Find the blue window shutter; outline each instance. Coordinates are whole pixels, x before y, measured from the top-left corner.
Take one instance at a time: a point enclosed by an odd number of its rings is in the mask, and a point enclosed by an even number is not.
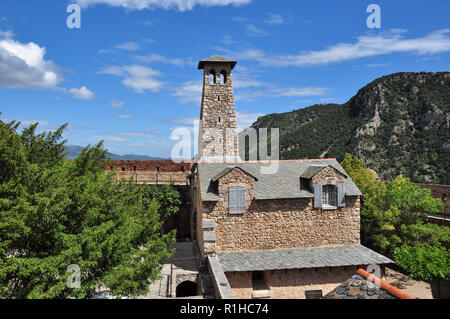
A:
[[[338,207],[345,207],[345,184],[343,183],[339,183],[337,186],[338,190],[338,194],[337,198],[338,202]]]
[[[236,211],[237,209],[237,196],[236,188],[230,188],[229,191],[229,210],[232,211]]]
[[[229,189],[229,211],[234,212],[241,212],[245,211],[245,187],[232,187],[230,188]]]
[[[322,206],[322,185],[320,184],[314,184],[314,207],[317,208],[321,208]]]
[[[238,189],[239,198],[238,205],[238,210],[240,211],[244,211],[245,209],[245,188],[241,187],[239,188]]]

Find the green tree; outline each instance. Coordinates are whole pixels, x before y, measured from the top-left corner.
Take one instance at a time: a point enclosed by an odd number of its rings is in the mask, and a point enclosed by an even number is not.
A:
[[[385,183],[377,181],[364,166],[359,158],[347,154],[341,164],[363,193],[361,213],[361,227],[363,243],[367,244],[390,257],[399,265],[410,272],[412,278],[427,280],[431,278],[449,278],[450,268],[450,263],[445,263],[449,258],[446,246],[450,240],[450,228],[427,223],[427,214],[436,213],[443,211],[443,205],[440,200],[432,198],[430,190],[421,188],[413,183],[407,178],[399,175],[392,181]]]
[[[142,190],[144,195],[144,202],[146,206],[154,200],[156,200],[160,205],[159,211],[162,217],[166,219],[171,216],[176,215],[179,211],[179,207],[181,203],[180,197],[180,193],[171,185],[166,185],[168,184],[158,186],[156,185],[148,185],[146,184],[142,186]]]
[[[0,298],[63,298],[69,296],[84,298],[93,296],[95,288],[102,287],[109,288],[114,296],[134,296],[148,292],[149,283],[158,278],[162,264],[173,254],[168,247],[175,241],[175,233],[161,234],[161,224],[159,193],[149,200],[141,187],[130,181],[114,182],[112,175],[104,173],[106,153],[101,143],[93,147],[87,147],[73,162],[64,161],[65,149],[61,136],[65,126],[54,132],[35,134],[35,124],[18,135],[18,123],[4,123],[0,121]],[[66,271],[70,264],[77,264],[81,270],[81,288],[71,289],[67,287],[67,279],[71,274]]]

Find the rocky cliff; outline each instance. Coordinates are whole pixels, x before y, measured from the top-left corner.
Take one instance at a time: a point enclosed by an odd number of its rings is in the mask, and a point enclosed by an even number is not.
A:
[[[272,114],[260,118],[251,126],[256,128],[275,127],[280,128],[280,155],[282,159],[335,157],[341,161],[346,152],[357,155],[363,159],[367,166],[377,171],[382,179],[390,179],[401,173],[416,182],[450,184],[450,72],[439,73],[396,73],[377,79],[363,88],[345,104],[314,105],[303,109],[281,114]]]

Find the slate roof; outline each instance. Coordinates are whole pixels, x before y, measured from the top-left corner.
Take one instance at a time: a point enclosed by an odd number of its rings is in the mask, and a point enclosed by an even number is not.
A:
[[[300,178],[311,165],[318,165],[331,166],[340,172],[346,175],[344,170],[335,159],[325,159],[321,160],[301,160],[279,161],[279,168],[277,173],[273,174],[261,174],[261,166],[266,166],[269,164],[262,162],[217,163],[211,163],[199,162],[198,166],[194,165],[193,170],[197,167],[200,181],[201,196],[203,201],[216,201],[219,199],[216,187],[214,187],[212,180],[216,177],[218,173],[231,166],[240,168],[256,178],[255,185],[255,199],[278,199],[301,198],[313,198],[314,196],[311,190],[301,188]],[[356,185],[350,178],[345,178],[345,188],[347,196],[361,196],[362,194]]]
[[[378,287],[374,284],[370,283],[368,284],[366,278],[360,275],[356,274],[347,280],[337,287],[331,292],[324,296],[323,299],[400,299],[392,294],[391,294],[385,289]]]
[[[203,69],[204,67],[205,62],[209,62],[230,63],[232,64],[232,69],[237,63],[237,61],[233,60],[223,57],[215,55],[216,56],[209,57],[211,58],[204,59],[199,62],[198,69]]]
[[[221,252],[217,253],[221,266],[225,272],[242,271],[257,271],[283,269],[296,269],[347,266],[357,266],[373,264],[384,264],[393,263],[393,261],[386,257],[361,245],[355,245],[353,246],[325,247],[311,248],[305,248],[274,250],[249,251],[241,252]]]

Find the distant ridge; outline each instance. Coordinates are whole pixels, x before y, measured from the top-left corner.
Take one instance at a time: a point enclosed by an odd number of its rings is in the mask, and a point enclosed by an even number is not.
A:
[[[115,160],[164,160],[165,158],[158,157],[154,157],[143,155],[129,154],[123,155],[119,155],[107,152],[107,158]],[[84,147],[79,146],[75,145],[67,145],[66,147],[67,153],[68,151],[67,159],[74,159],[80,154]]]

